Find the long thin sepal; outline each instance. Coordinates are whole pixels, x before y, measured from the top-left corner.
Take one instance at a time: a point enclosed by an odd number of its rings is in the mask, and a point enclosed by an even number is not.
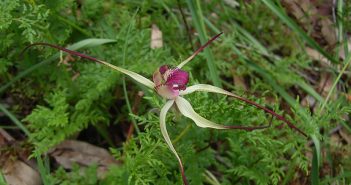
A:
[[[189,118],[193,120],[197,126],[204,128],[224,129],[239,129],[249,131],[267,128],[271,126],[271,121],[268,125],[252,126],[248,126],[234,125],[228,126],[230,125],[221,125],[213,122],[203,117],[196,113],[189,102],[185,99],[181,97],[177,97],[175,101],[177,106],[179,110],[184,116]]]
[[[197,126],[205,128],[226,129],[227,129],[224,125],[220,125],[206,119],[201,116],[195,112],[190,103],[185,99],[179,96],[175,100],[177,106],[179,110],[184,116],[189,118],[193,120]]]
[[[169,100],[163,107],[161,110],[160,115],[160,126],[161,132],[168,146],[174,154],[176,157],[179,163],[179,165],[181,172],[183,183],[184,185],[188,185],[188,182],[185,175],[183,164],[172,143],[168,134],[166,126],[166,116],[168,111],[174,103],[174,100]]]
[[[153,82],[146,78],[140,75],[139,74],[132,71],[127,70],[113,65],[104,61],[99,60],[98,63],[105,65],[112,68],[125,74],[129,76],[138,82],[150,88],[150,89],[154,89],[155,85]]]
[[[118,67],[106,62],[87,55],[80,53],[76,51],[70,50],[63,47],[47,43],[35,43],[26,47],[22,52],[23,53],[29,48],[33,46],[39,45],[52,47],[53,48],[63,51],[72,55],[78,56],[104,65],[116,70],[129,76],[138,82],[152,89],[155,87],[154,83],[148,79],[134,72]]]
[[[203,45],[199,48],[189,57],[178,65],[177,68],[181,69],[179,68],[181,68],[190,61],[198,54],[210,44],[215,40],[222,34],[224,33],[222,32],[213,37]]]
[[[308,136],[301,130],[294,125],[289,121],[287,120],[282,116],[267,108],[252,101],[239,96],[227,91],[217,87],[211,85],[205,84],[198,84],[189,87],[185,90],[180,92],[180,95],[184,95],[192,93],[196,91],[200,91],[216,93],[227,95],[235,98],[245,102],[258,108],[263,110],[268,113],[280,120],[286,123],[290,128],[295,130],[306,137]]]

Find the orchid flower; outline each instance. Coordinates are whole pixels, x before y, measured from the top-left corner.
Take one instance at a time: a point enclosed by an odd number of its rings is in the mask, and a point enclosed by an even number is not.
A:
[[[237,126],[239,125],[230,126],[218,124],[206,119],[194,111],[192,105],[183,96],[199,91],[215,93],[226,95],[237,99],[261,109],[287,124],[290,128],[294,129],[303,135],[307,137],[305,133],[291,123],[282,116],[269,109],[254,102],[227,91],[218,87],[206,84],[198,84],[188,87],[187,84],[189,81],[189,73],[181,69],[199,53],[212,42],[222,34],[222,32],[211,39],[192,54],[191,56],[174,68],[170,68],[169,66],[165,65],[162,66],[153,73],[153,81],[150,80],[134,72],[113,65],[109,63],[78,52],[74,51],[58,46],[46,43],[35,43],[26,47],[25,50],[34,45],[42,45],[52,47],[76,56],[91,60],[100,64],[107,66],[128,76],[140,83],[153,90],[163,98],[167,99],[167,101],[161,110],[159,120],[160,118],[160,128],[163,136],[168,146],[178,160],[182,177],[183,183],[187,185],[188,183],[184,171],[184,167],[182,161],[174,147],[168,134],[166,126],[166,115],[172,106],[176,106],[181,114],[190,119],[193,120],[196,125],[203,128],[226,129],[240,129],[248,131],[259,129],[263,129],[268,127],[272,124],[259,126]]]

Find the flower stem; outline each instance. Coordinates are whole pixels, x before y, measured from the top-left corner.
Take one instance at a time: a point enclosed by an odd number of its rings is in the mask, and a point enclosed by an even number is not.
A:
[[[123,48],[122,65],[123,68],[125,66],[126,56],[128,45],[129,37],[129,33],[131,30],[132,23],[130,23],[127,29],[127,32],[125,36],[126,38]],[[125,77],[125,76],[122,77],[122,81],[123,91],[126,103],[129,113],[129,114],[133,114],[133,113],[129,99],[127,90],[126,86]],[[140,129],[139,129],[135,119],[133,118],[135,117],[130,117],[133,125],[137,134],[141,133],[140,132]]]

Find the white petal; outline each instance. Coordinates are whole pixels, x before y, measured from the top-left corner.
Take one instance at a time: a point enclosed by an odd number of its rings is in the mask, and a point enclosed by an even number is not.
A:
[[[99,60],[98,62],[112,68],[129,76],[138,82],[152,89],[155,87],[154,83],[150,80],[134,72],[118,67],[104,61]]]
[[[198,84],[186,88],[186,90],[180,92],[180,95],[186,95],[194,92],[197,91],[211,92],[216,93],[222,94],[234,97],[241,98],[241,97],[232,93],[215,86],[210,85],[206,84]]]
[[[175,101],[179,110],[184,116],[189,118],[193,120],[197,126],[205,128],[210,127],[208,128],[223,129],[228,129],[226,126],[217,124],[204,118],[195,112],[192,107],[190,103],[185,99],[179,96],[180,97],[177,97]]]
[[[174,100],[169,100],[163,107],[161,110],[160,115],[160,125],[161,131],[163,136],[166,141],[167,144],[172,151],[176,156],[179,161],[180,161],[180,159],[177,153],[172,144],[168,134],[167,132],[166,123],[166,115],[168,111],[173,104],[174,102]]]
[[[294,129],[303,135],[307,137],[307,135],[293,124],[282,116],[267,108],[255,102],[239,96],[237,95],[217,87],[211,85],[205,84],[198,84],[189,87],[185,90],[184,91],[180,91],[180,95],[186,95],[192,93],[196,91],[200,91],[216,93],[227,95],[235,98],[246,103],[256,107],[270,114],[280,120],[284,122],[292,129]],[[250,130],[266,128],[266,126],[260,126],[256,127],[241,127],[241,129]],[[227,126],[227,128],[235,128],[235,126]],[[237,126],[238,129],[241,126]],[[176,102],[177,104],[178,106],[178,102]]]
[[[188,184],[185,176],[184,169],[182,162],[173,145],[167,132],[166,123],[166,115],[171,106],[174,104],[174,100],[169,100],[163,107],[161,110],[160,115],[160,126],[161,132],[164,138],[165,139],[168,146],[174,154],[176,157],[179,163],[182,177],[183,181],[184,184]]]

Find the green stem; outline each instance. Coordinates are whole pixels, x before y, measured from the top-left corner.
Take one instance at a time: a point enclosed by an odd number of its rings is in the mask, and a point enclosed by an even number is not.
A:
[[[77,30],[81,33],[88,37],[92,37],[92,34],[80,27],[73,22],[65,18],[60,15],[56,14],[52,14],[61,21],[72,27]]]
[[[172,141],[173,144],[177,143],[188,131],[191,127],[191,125],[189,124],[185,127],[187,128],[184,128],[180,134]]]
[[[48,185],[50,184],[48,179],[48,175],[50,172],[50,170],[47,165],[45,166],[43,161],[41,157],[39,155],[36,159],[38,166],[39,172],[43,181],[43,183],[44,185]],[[9,111],[1,104],[0,105],[0,110],[12,120],[28,137],[30,137],[30,133],[26,127]]]
[[[342,69],[334,82],[327,96],[325,101],[324,102],[321,107],[320,112],[324,109],[334,90],[341,77],[344,73],[348,67],[351,61],[351,55],[347,56],[346,60],[347,62]]]
[[[0,128],[5,129],[20,129],[16,126],[0,126]]]
[[[128,50],[129,33],[131,29],[132,22],[128,25],[127,32],[125,36],[126,42],[125,40],[123,48],[122,65],[124,68],[126,59],[127,48]],[[134,114],[133,113],[129,99],[127,90],[126,85],[126,83],[124,75],[123,74],[122,81],[123,91],[127,107],[128,110],[130,114]],[[133,125],[138,135],[140,134],[140,131],[137,124],[135,119],[133,118],[135,117],[130,117]],[[135,13],[133,17],[137,14]]]
[[[44,185],[51,185],[49,176],[50,172],[48,159],[45,155],[44,157],[44,161],[40,156],[37,156],[36,159],[38,165],[38,169],[42,180]]]

